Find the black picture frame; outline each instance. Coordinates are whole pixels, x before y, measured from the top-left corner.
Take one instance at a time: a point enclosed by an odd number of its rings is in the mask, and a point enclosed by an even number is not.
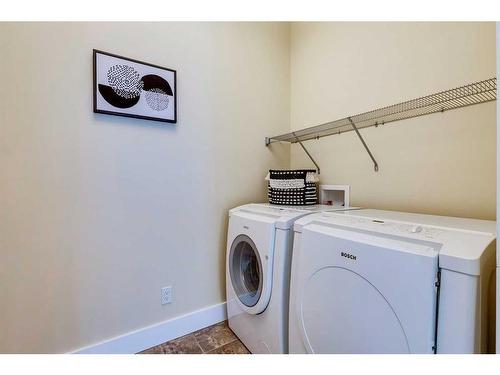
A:
[[[153,64],[138,60],[129,58],[115,54],[96,49],[93,49],[93,112],[95,113],[140,119],[163,122],[175,124],[177,123],[177,72],[176,70]],[[129,113],[125,113],[111,110],[105,110],[98,108],[98,95],[103,95],[97,90],[98,84],[97,72],[98,74],[97,57],[98,54],[100,54],[121,60],[131,62],[135,64],[138,64],[173,73],[173,102],[174,106],[173,113],[173,118],[166,118]]]

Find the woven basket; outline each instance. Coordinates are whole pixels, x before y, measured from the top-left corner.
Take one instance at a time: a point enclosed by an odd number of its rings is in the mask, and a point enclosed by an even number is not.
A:
[[[317,189],[317,185],[318,179],[314,170],[300,169],[302,170],[270,170],[268,177],[268,193],[269,203],[279,205],[289,205],[293,206],[310,205],[316,204],[318,200]]]

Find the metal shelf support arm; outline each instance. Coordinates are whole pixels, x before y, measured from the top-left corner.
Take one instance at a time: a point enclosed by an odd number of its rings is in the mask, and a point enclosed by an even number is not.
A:
[[[295,141],[299,144],[315,166],[318,174],[320,174],[320,168],[316,161],[315,160],[305,147],[303,144],[295,134],[295,133],[292,132],[295,138]],[[270,145],[272,143],[270,138],[268,137],[265,138],[265,143],[266,147]]]
[[[378,164],[370,150],[360,133],[355,124],[349,116],[348,119],[351,125],[362,143],[367,152],[372,160],[374,164],[374,169],[376,173],[379,169]]]
[[[317,173],[319,176],[320,172],[320,168],[316,161],[314,159],[308,151],[300,140],[296,137],[296,140],[300,145],[304,151],[313,163],[315,166],[317,170]]]

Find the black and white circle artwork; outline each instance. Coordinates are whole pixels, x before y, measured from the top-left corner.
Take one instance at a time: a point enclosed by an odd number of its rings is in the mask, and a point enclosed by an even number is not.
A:
[[[162,90],[158,88],[154,88],[146,92],[146,101],[149,107],[152,109],[156,111],[161,111],[165,110],[168,106],[169,102],[168,95]]]
[[[115,93],[120,96],[127,99],[131,99],[139,96],[142,90],[143,85],[144,85],[140,78],[139,73],[133,68],[129,66],[125,65],[113,65],[108,71],[107,76],[109,85],[110,85]]]
[[[94,77],[95,81],[94,96],[94,112],[170,122],[176,122],[176,71],[164,68],[94,50]]]
[[[170,86],[166,80],[156,75],[147,75],[143,77],[142,76],[142,80],[146,98],[146,103],[152,110],[157,111],[163,111],[167,109],[169,105],[169,97],[173,95],[172,90]]]

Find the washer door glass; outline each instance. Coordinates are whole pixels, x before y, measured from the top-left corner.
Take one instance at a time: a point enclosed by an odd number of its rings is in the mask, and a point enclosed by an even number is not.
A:
[[[251,239],[245,235],[239,235],[233,242],[230,252],[229,268],[232,285],[239,299],[245,306],[250,307],[255,306],[259,300],[262,290],[262,263],[255,245]]]

